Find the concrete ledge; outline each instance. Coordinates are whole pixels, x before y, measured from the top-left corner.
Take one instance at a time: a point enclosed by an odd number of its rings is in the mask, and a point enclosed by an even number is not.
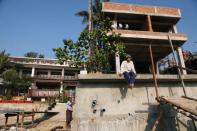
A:
[[[103,2],[102,5],[102,12],[108,12],[121,13],[138,14],[143,14],[143,15],[145,14],[153,16],[159,16],[170,17],[181,18],[181,14],[179,9],[177,8],[160,7],[156,6],[148,6],[142,5],[126,4],[117,3],[107,2]]]
[[[113,30],[113,32],[118,33],[122,34],[121,35],[121,37],[126,38],[139,38],[144,39],[159,40],[164,40],[168,41],[168,36],[172,37],[171,38],[171,40],[176,41],[183,41],[183,44],[186,40],[187,42],[187,38],[186,34],[172,33],[155,32],[144,31],[140,31],[126,30]],[[110,32],[109,34],[111,34]]]
[[[82,74],[78,75],[78,78],[80,82],[84,82],[82,81],[89,82],[99,81],[106,82],[120,82],[125,81],[123,75],[121,78],[119,75],[115,74],[93,74],[81,75]],[[179,76],[177,75],[156,75],[158,82],[169,82],[167,81],[171,82],[180,81]],[[153,82],[153,75],[151,74],[138,74],[136,78],[136,82],[142,82],[140,81],[147,82]],[[193,75],[182,75],[182,76],[184,80],[185,81],[192,82],[196,82],[197,80],[197,74]]]

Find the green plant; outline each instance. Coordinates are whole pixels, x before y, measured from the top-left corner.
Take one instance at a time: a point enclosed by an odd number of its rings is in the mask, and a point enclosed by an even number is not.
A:
[[[10,54],[6,54],[5,50],[4,50],[0,52],[0,74],[1,74],[5,71],[11,67],[12,67],[11,64],[10,60],[9,59]]]
[[[6,93],[7,99],[11,99],[12,96],[16,94],[17,91],[20,92],[18,91],[23,90],[25,92],[29,86],[31,86],[32,81],[33,83],[33,79],[31,78],[22,77],[22,78],[19,77],[15,69],[9,69],[5,71],[4,71],[1,76],[2,77],[4,81],[3,80],[3,84],[6,88]]]
[[[47,101],[50,107],[50,105],[51,105],[55,102],[56,98],[54,97],[49,97]]]
[[[63,89],[63,90],[60,96],[60,102],[62,103],[66,103],[68,101],[68,97],[65,95],[65,91],[67,87],[66,85]]]
[[[9,59],[9,54],[6,54],[4,49],[4,51],[0,52],[0,76],[3,80],[3,86],[6,87],[6,93],[7,99],[11,99],[12,95],[14,95],[21,90],[24,90],[24,93],[30,85],[31,87],[31,83],[33,82],[33,79],[31,78],[23,77],[19,77],[18,73],[16,72],[16,68],[22,67],[22,65],[20,64],[12,64]]]
[[[36,58],[44,58],[44,55],[43,54],[39,54],[36,52],[31,51],[24,54],[25,57]]]
[[[124,46],[122,42],[120,40],[120,34],[116,34],[113,32],[111,27],[113,23],[109,18],[106,18],[106,19],[98,23],[98,25],[90,32],[86,30],[85,30],[81,32],[77,42],[74,43],[72,40],[63,40],[64,44],[64,48],[58,47],[60,48],[55,48],[52,50],[56,53],[56,57],[60,60],[59,61],[62,65],[64,61],[69,61],[71,62],[70,66],[74,65],[76,67],[82,67],[86,68],[90,72],[97,72],[106,71],[110,70],[111,66],[109,60],[114,59],[115,55],[121,55],[125,56],[126,54],[124,51]],[[89,52],[89,44],[92,44],[91,54],[92,55],[88,56]],[[86,67],[83,66],[86,65]]]

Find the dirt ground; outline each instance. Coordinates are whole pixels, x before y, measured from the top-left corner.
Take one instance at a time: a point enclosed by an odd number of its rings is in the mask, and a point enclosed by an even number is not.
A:
[[[35,115],[35,123],[32,129],[31,124],[32,117],[26,117],[24,120],[24,124],[27,131],[49,131],[56,128],[57,129],[59,127],[63,128],[65,127],[66,117],[66,104],[62,103],[57,103],[55,107],[51,111],[47,111],[49,112],[47,115],[42,113],[38,114]],[[16,122],[16,117],[10,117],[8,120],[8,125],[11,126],[15,126]],[[0,130],[5,124],[5,119],[4,115],[0,115]],[[21,120],[21,118],[19,118],[19,123]]]

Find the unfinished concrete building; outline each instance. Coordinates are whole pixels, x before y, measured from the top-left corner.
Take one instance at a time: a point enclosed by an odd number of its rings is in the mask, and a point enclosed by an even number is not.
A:
[[[121,33],[121,38],[126,47],[126,52],[130,54],[134,57],[134,61],[137,71],[137,75],[134,88],[131,91],[126,83],[124,77],[119,77],[120,65],[121,61],[120,57],[116,57],[116,70],[117,74],[80,74],[78,77],[78,84],[76,88],[76,99],[73,111],[73,119],[71,127],[73,131],[151,131],[163,130],[168,131],[178,131],[195,130],[195,122],[193,121],[193,115],[197,121],[197,87],[197,75],[188,75],[184,69],[182,73],[171,75],[154,75],[150,74],[149,66],[156,65],[157,61],[172,53],[171,44],[172,43],[177,52],[179,62],[180,66],[185,68],[181,47],[187,40],[187,36],[184,34],[178,34],[176,27],[176,23],[181,19],[181,14],[179,9],[162,7],[127,4],[109,3],[102,3],[102,10],[104,17],[109,17],[114,21],[113,30],[114,32]],[[191,108],[195,115],[188,113],[186,116],[178,111],[174,110],[170,104],[161,105],[154,99],[159,97],[157,96],[172,97],[176,100],[176,97],[179,98],[184,95],[184,91],[187,92],[187,96],[192,97],[194,103],[187,102],[183,99],[178,99],[185,108]],[[181,86],[180,80],[181,76],[185,83],[185,91]],[[156,88],[156,83],[158,83],[158,88]],[[151,59],[151,54],[153,55],[153,59]],[[161,101],[165,101],[162,98]],[[192,117],[186,117],[191,115]]]
[[[149,73],[150,57],[149,46],[151,43],[155,64],[156,66],[157,61],[160,60],[168,55],[172,52],[170,46],[168,39],[168,36],[170,36],[173,43],[174,47],[177,51],[177,53],[179,60],[179,64],[183,67],[185,67],[184,61],[181,49],[181,47],[187,40],[187,36],[184,34],[179,34],[176,27],[177,22],[181,19],[181,14],[179,9],[175,8],[171,8],[151,6],[137,5],[129,4],[125,4],[111,3],[107,2],[102,4],[102,10],[104,17],[110,17],[114,22],[113,28],[113,32],[121,33],[121,41],[125,44],[126,48],[126,52],[134,57],[134,62],[136,66],[137,73]],[[116,70],[118,74],[120,67],[120,58],[116,58]],[[182,72],[186,75],[186,70]]]

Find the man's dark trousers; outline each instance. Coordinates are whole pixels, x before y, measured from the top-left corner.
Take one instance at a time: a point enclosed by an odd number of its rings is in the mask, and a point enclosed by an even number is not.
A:
[[[125,72],[123,73],[126,80],[128,84],[128,85],[133,84],[134,84],[135,80],[135,73],[133,72]]]

